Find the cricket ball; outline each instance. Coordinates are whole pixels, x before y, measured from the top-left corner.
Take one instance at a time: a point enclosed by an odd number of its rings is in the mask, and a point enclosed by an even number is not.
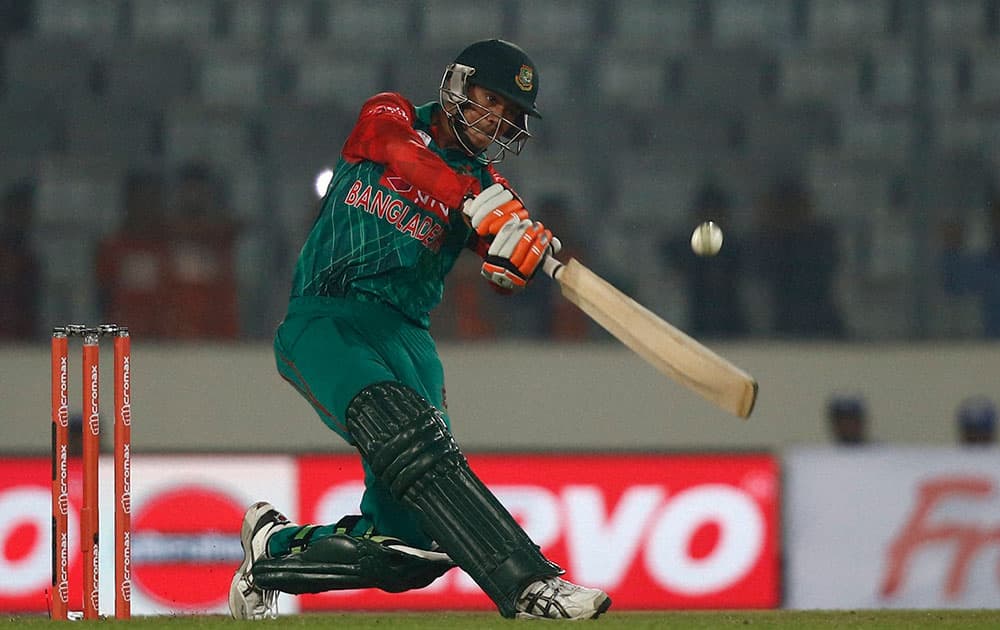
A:
[[[691,247],[695,254],[702,256],[713,256],[719,252],[723,243],[723,235],[722,231],[717,224],[711,221],[707,221],[698,225],[693,232],[691,238]]]

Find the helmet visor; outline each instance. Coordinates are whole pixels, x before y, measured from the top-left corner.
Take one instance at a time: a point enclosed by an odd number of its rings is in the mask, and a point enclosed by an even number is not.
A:
[[[468,97],[468,90],[474,70],[460,64],[450,64],[445,73],[439,89],[440,102],[449,118],[460,142],[469,153],[488,163],[495,163],[503,160],[507,153],[519,154],[527,140],[532,137],[528,129],[528,114],[522,110],[515,115],[499,115]],[[483,146],[484,139],[489,141]]]

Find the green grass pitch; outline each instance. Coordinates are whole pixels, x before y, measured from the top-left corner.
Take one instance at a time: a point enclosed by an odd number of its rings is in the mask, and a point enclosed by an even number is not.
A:
[[[864,628],[881,629],[950,628],[966,630],[1000,629],[1000,609],[994,610],[911,610],[903,611],[875,610],[853,611],[781,611],[613,612],[593,621],[574,622],[574,626],[605,630],[623,629],[711,630],[731,628],[780,629],[841,629]],[[99,622],[100,626],[119,625],[138,630],[203,630],[230,629],[243,626],[263,628],[299,628],[307,630],[466,630],[510,629],[526,622],[533,628],[561,622],[518,621],[506,620],[493,613],[392,613],[308,614],[282,617],[276,620],[251,622],[237,621],[221,616],[181,616],[137,617],[126,622],[108,619]],[[0,618],[0,630],[21,628],[66,627],[63,623],[50,621],[43,617],[7,617]]]

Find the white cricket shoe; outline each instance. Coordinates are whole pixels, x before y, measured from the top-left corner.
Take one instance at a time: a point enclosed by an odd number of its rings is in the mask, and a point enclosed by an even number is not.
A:
[[[606,593],[598,589],[585,588],[558,577],[552,577],[531,583],[521,594],[516,604],[516,617],[528,619],[564,619],[573,620],[597,618],[611,606],[611,599]]]
[[[257,560],[267,557],[267,541],[272,534],[279,530],[295,526],[268,502],[257,502],[250,507],[245,514],[241,529],[241,545],[244,552],[244,559],[234,575],[229,592],[229,605],[231,616],[237,619],[264,619],[277,617],[277,591],[261,589],[255,585],[251,570],[253,565]]]

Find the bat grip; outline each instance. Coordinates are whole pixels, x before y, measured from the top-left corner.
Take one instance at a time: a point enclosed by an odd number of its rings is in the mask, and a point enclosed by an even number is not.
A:
[[[550,254],[543,260],[542,267],[544,272],[553,279],[558,279],[557,275],[564,265],[551,254]]]

